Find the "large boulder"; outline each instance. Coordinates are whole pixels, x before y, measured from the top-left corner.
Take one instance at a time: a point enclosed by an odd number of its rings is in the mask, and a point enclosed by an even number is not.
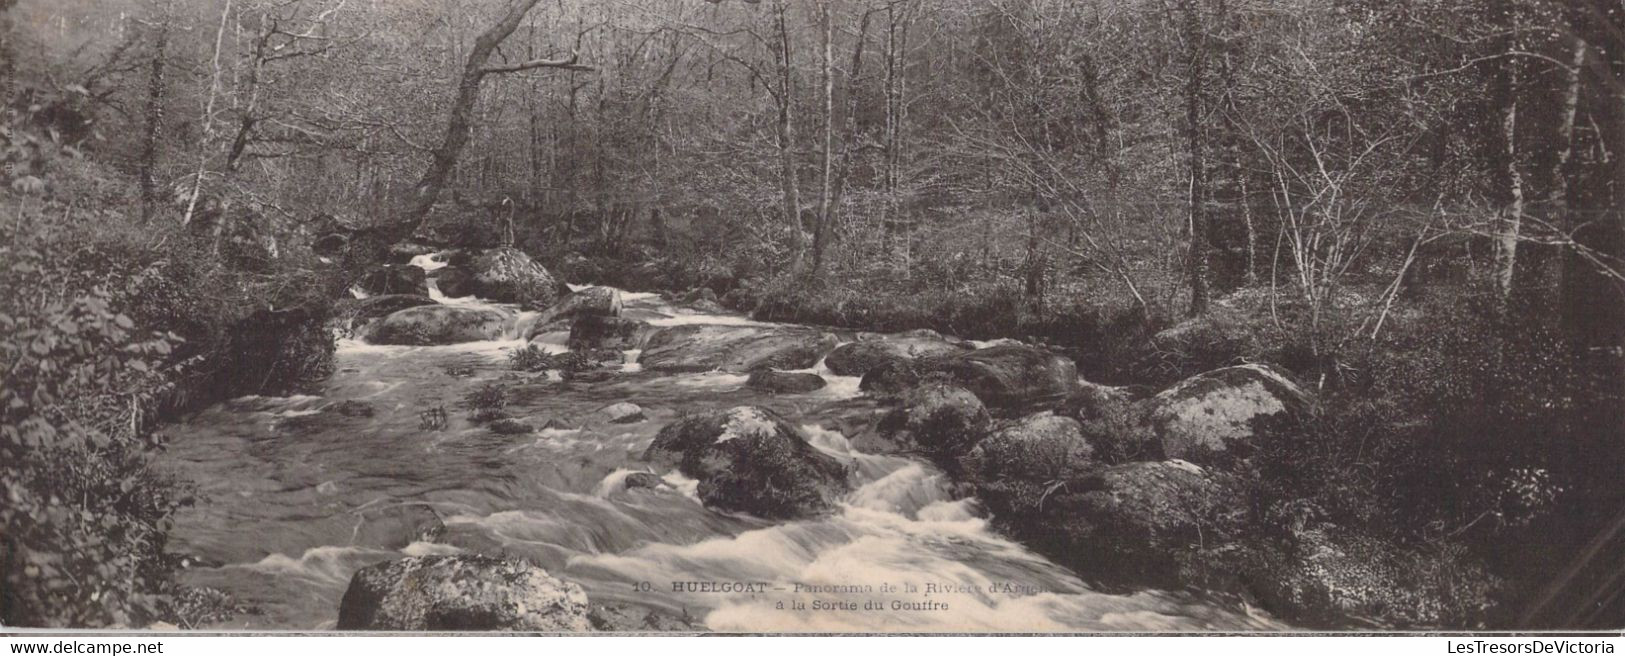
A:
[[[872,396],[884,398],[894,397],[900,395],[922,382],[922,372],[914,360],[896,359],[883,362],[868,370],[860,381],[859,389]]]
[[[1163,456],[1205,464],[1216,464],[1232,458],[1246,457],[1252,450],[1257,420],[1302,411],[1310,402],[1309,396],[1282,373],[1267,365],[1242,365],[1215,370],[1194,376],[1167,389],[1146,401],[1146,418],[1161,444]]]
[[[839,340],[832,334],[799,326],[753,326],[693,324],[661,328],[649,337],[639,360],[645,370],[671,372],[688,372],[718,370],[741,373],[764,369],[802,369],[810,367],[836,346]]]
[[[956,459],[987,434],[991,420],[987,409],[977,396],[959,386],[939,381],[929,381],[907,392],[898,406],[882,417],[873,430],[862,433],[854,440],[854,447],[869,453],[920,453],[944,459]]]
[[[434,280],[436,287],[442,295],[448,298],[461,298],[475,295],[476,287],[473,275],[463,266],[452,265],[436,270],[432,276]]]
[[[804,372],[786,372],[766,370],[759,370],[751,374],[746,381],[746,386],[752,389],[775,394],[800,394],[816,391],[826,386],[826,382],[820,375]]]
[[[995,515],[1035,512],[1053,489],[1083,475],[1094,465],[1093,450],[1075,419],[1048,413],[1040,413],[1006,424],[978,443],[960,461],[977,494]]]
[[[590,287],[569,294],[543,311],[527,329],[524,336],[528,341],[543,333],[564,329],[571,325],[570,321],[579,317],[594,316],[614,318],[620,316],[623,310],[623,305],[620,290],[609,287]]]
[[[406,294],[389,294],[357,299],[347,299],[336,304],[336,317],[342,329],[351,334],[364,334],[365,328],[373,322],[401,310],[422,306],[437,305],[436,301],[426,296]]]
[[[425,273],[421,268],[403,264],[387,264],[374,267],[355,281],[355,286],[370,295],[397,294],[424,296],[428,295]]]
[[[355,573],[341,601],[337,630],[451,631],[482,630],[493,631],[579,632],[589,630],[587,596],[578,585],[558,580],[545,571],[528,563],[475,555],[411,557],[367,567]]]
[[[722,510],[740,511],[771,519],[797,518],[829,511],[848,489],[848,470],[842,462],[813,448],[797,428],[771,410],[755,406],[743,406],[725,410],[717,410],[683,417],[661,429],[643,457],[662,466],[675,467],[686,476],[698,480],[698,495],[706,506]]]
[[[1496,581],[1476,560],[1461,550],[1408,547],[1392,540],[1328,525],[1292,531],[1288,540],[1260,545],[1246,575],[1248,590],[1269,613],[1303,625],[1341,628],[1371,624],[1392,629],[1475,626],[1483,620],[1496,592]]]
[[[516,303],[527,309],[538,309],[553,305],[568,289],[546,269],[522,251],[511,247],[499,247],[487,251],[473,258],[469,266],[473,278],[474,296],[494,301]]]
[[[1193,464],[1178,460],[1130,463],[1104,468],[1055,488],[1031,514],[1000,519],[1000,524],[1038,550],[1079,572],[1084,578],[1112,585],[1179,587],[1203,579],[1208,547],[1221,545],[1234,536],[1245,505],[1229,485]]]
[[[646,337],[656,330],[645,322],[632,319],[594,315],[586,315],[578,318],[571,324],[567,343],[571,349],[603,349],[626,350],[639,348]]]
[[[967,350],[965,346],[947,340],[933,331],[919,330],[869,340],[857,341],[842,345],[831,352],[824,360],[826,367],[834,374],[848,376],[863,376],[875,367],[893,360],[952,354]]]
[[[998,408],[1020,408],[1061,401],[1078,388],[1078,373],[1075,365],[1070,359],[1039,348],[1021,344],[1005,344],[963,353],[923,358],[918,361],[923,370],[947,374],[958,384],[974,393],[987,405]]]
[[[511,315],[494,309],[453,306],[439,304],[409,308],[392,313],[372,327],[366,341],[376,344],[435,345],[502,339],[513,319]]]

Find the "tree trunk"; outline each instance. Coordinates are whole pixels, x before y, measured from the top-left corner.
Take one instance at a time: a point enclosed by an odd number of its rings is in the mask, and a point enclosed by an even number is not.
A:
[[[153,56],[150,66],[140,173],[141,207],[141,219],[143,223],[150,221],[157,205],[156,173],[158,154],[158,145],[163,119],[164,80],[169,36],[169,16],[162,17],[155,43]]]
[[[823,99],[823,119],[821,163],[821,191],[814,232],[811,275],[815,278],[822,274],[823,254],[828,234],[833,197],[835,112],[834,108],[833,31],[830,0],[820,0],[819,26],[822,45],[820,74]]]
[[[786,23],[786,0],[779,0],[776,4],[776,24],[778,40],[776,54],[779,76],[779,92],[776,99],[778,104],[776,139],[780,163],[780,179],[782,194],[782,213],[790,231],[791,271],[798,273],[802,270],[804,251],[803,227],[799,214],[801,202],[794,150],[795,137],[793,104],[794,87],[791,66],[790,39]]]
[[[218,94],[220,73],[220,59],[225,31],[232,7],[232,0],[227,0],[224,6],[220,24],[217,30],[212,61],[212,72],[211,81],[201,120],[203,128],[203,135],[197,170],[194,179],[192,193],[188,201],[187,208],[182,218],[182,225],[189,225],[194,215],[201,192],[202,182],[206,170],[210,145],[213,139],[213,113]]]
[[[1191,289],[1190,316],[1207,313],[1210,299],[1210,237],[1210,218],[1206,206],[1208,183],[1205,158],[1207,145],[1205,131],[1201,123],[1204,110],[1204,77],[1206,41],[1199,13],[1198,0],[1183,0],[1183,29],[1189,55],[1188,78],[1186,90],[1186,118],[1188,133],[1188,154],[1191,178],[1189,187],[1190,241],[1188,256],[1188,268]]]
[[[481,84],[486,74],[513,72],[535,68],[563,68],[580,71],[573,58],[558,61],[535,60],[517,65],[489,68],[488,61],[498,46],[516,30],[528,12],[540,0],[513,0],[502,18],[478,37],[469,52],[457,86],[457,92],[442,142],[433,152],[430,165],[414,189],[415,201],[406,216],[406,232],[414,232],[422,228],[470,136],[472,119],[478,100]]]
[[[1524,211],[1524,181],[1518,164],[1517,133],[1519,72],[1516,58],[1508,56],[1503,59],[1503,67],[1496,84],[1496,100],[1500,110],[1499,133],[1500,149],[1499,176],[1506,195],[1499,232],[1495,274],[1497,290],[1503,303],[1510,298],[1514,285],[1518,246]],[[1516,49],[1516,37],[1509,37],[1507,48],[1508,52]],[[1511,11],[1507,2],[1507,12]]]

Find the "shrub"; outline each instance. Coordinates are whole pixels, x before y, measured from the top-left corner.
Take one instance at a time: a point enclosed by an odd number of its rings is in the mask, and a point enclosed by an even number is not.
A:
[[[0,498],[0,522],[6,527],[0,552],[0,620],[9,625],[76,627],[139,623],[155,615],[160,597],[168,588],[169,566],[163,554],[169,517],[187,499],[181,486],[150,469],[148,455],[157,444],[148,410],[166,383],[164,365],[175,336],[138,331],[131,317],[112,308],[107,290],[99,289],[62,301],[42,301],[34,294],[0,295],[0,356],[8,373],[0,392]],[[18,277],[37,271],[38,252],[0,249],[10,266],[5,275],[8,289],[20,289]]]
[[[487,382],[465,394],[463,401],[464,407],[472,411],[485,410],[499,410],[505,407],[508,401],[505,388],[495,382]]]
[[[549,354],[531,343],[523,347],[510,352],[509,357],[510,368],[518,371],[531,372],[545,371],[552,368],[552,362]]]

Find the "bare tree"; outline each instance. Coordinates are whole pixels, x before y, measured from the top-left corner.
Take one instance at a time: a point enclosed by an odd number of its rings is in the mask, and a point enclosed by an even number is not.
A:
[[[406,217],[408,232],[415,232],[424,225],[463,149],[467,144],[481,84],[487,75],[547,68],[584,71],[591,68],[578,63],[578,54],[557,58],[541,58],[515,63],[490,64],[490,59],[505,39],[515,31],[528,13],[540,0],[513,0],[499,20],[478,37],[468,55],[457,85],[457,92],[442,141],[433,151],[430,165],[415,188],[415,200]]]

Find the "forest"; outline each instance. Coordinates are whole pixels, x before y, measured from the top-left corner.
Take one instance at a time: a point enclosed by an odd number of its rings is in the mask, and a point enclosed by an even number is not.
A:
[[[910,534],[969,521],[983,553],[1009,553],[1035,595],[943,619],[951,630],[1210,630],[1297,627],[1349,629],[1616,629],[1625,625],[1625,26],[1618,0],[0,0],[0,599],[0,626],[100,627],[448,628],[388,615],[389,581],[444,565],[506,576],[529,566],[581,585],[593,605],[574,618],[483,619],[463,626],[525,630],[698,627],[726,631],[831,630],[730,601],[643,597],[616,557],[676,576],[711,560],[680,550],[770,534],[813,560],[761,577],[812,586],[883,582],[822,579],[830,550],[902,541],[886,563],[989,573]],[[868,517],[880,488],[913,475],[918,489],[886,501],[913,529]],[[1097,625],[1102,602],[1194,624]],[[619,515],[573,500],[600,491]]]

